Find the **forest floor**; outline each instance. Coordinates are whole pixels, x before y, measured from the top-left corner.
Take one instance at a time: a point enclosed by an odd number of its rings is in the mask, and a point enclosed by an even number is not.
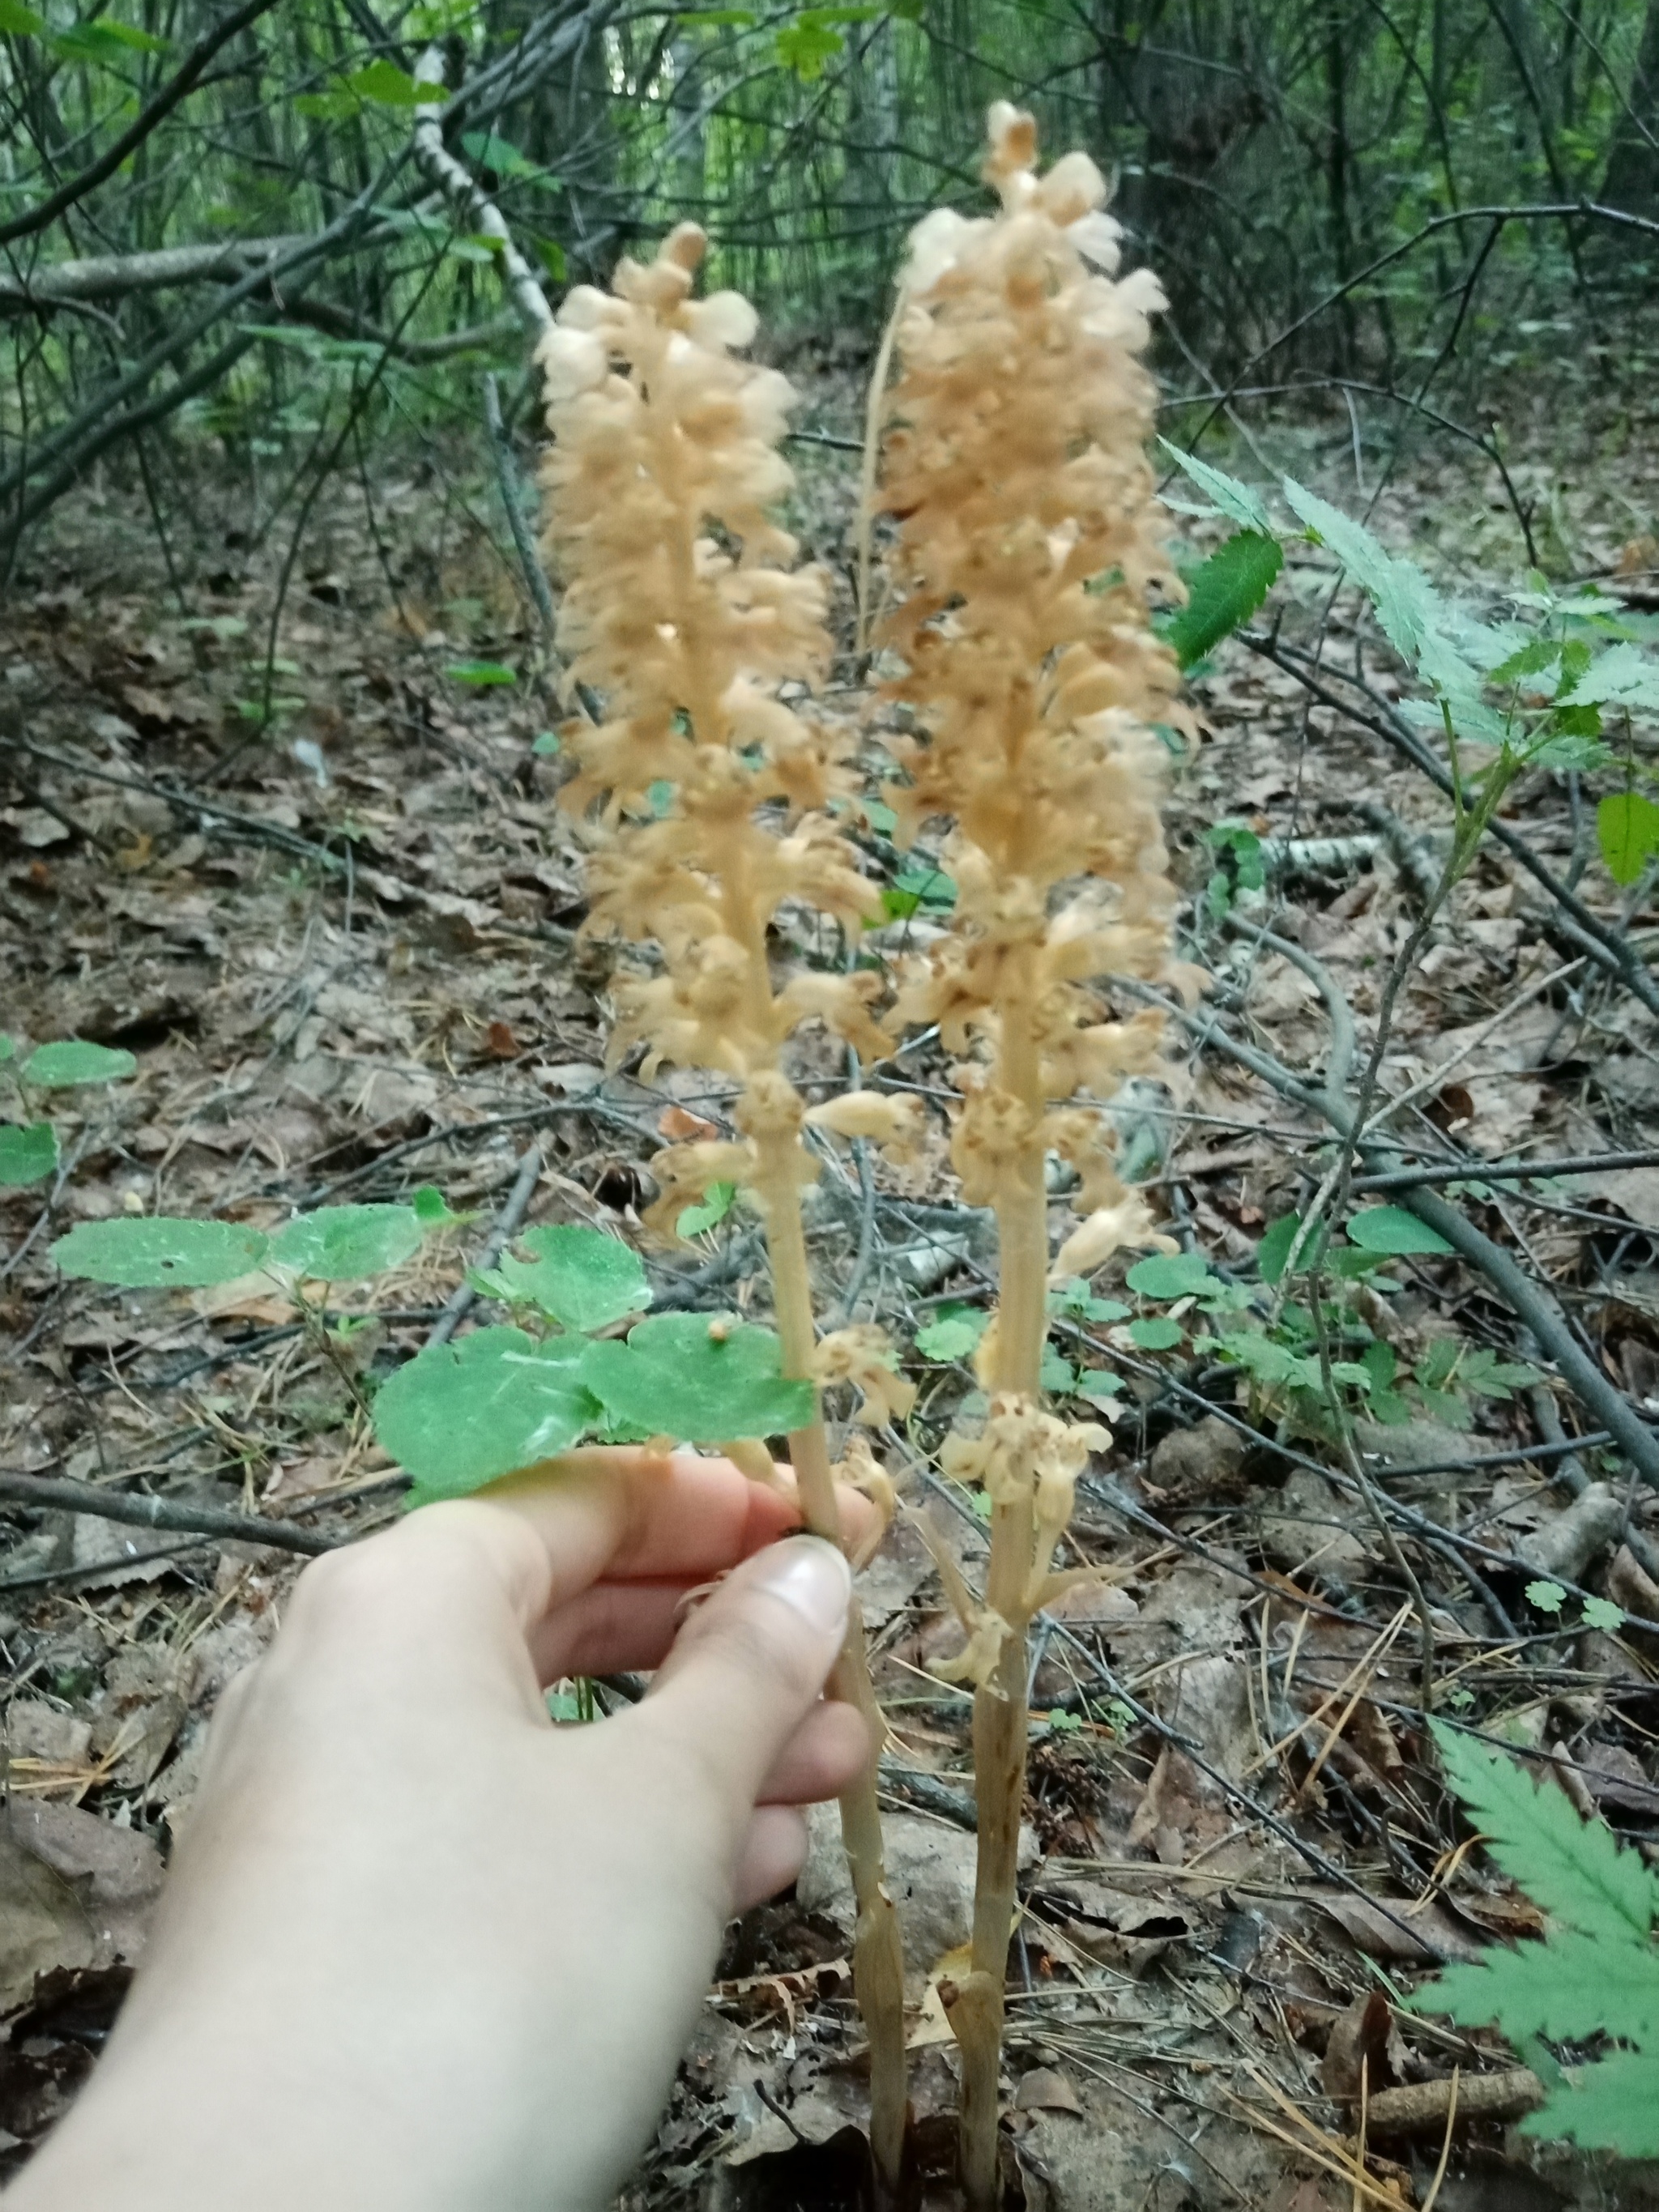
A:
[[[0,699],[0,939],[9,1032],[128,1047],[133,1079],[52,1096],[64,1165],[51,1182],[0,1194],[0,1468],[350,1536],[400,1510],[351,1388],[420,1346],[512,1192],[529,1222],[586,1221],[635,1240],[650,1154],[690,1115],[721,1122],[731,1086],[686,1072],[650,1086],[605,1069],[604,994],[617,952],[582,939],[582,855],[538,736],[560,720],[493,484],[459,480],[428,457],[392,480],[331,483],[285,579],[293,514],[255,534],[271,491],[199,479],[175,587],[142,501],[98,489],[32,545],[6,617]],[[1054,1357],[1124,1378],[1115,1440],[1081,1487],[1074,1553],[1111,1573],[1044,1628],[1035,1658],[1028,1863],[1011,1982],[1009,2154],[1029,2205],[1066,2212],[1426,2205],[1446,2130],[1449,2077],[1514,2076],[1504,2046],[1398,2009],[1432,1966],[1540,1925],[1535,1911],[1460,1834],[1424,1733],[1421,1638],[1402,1559],[1428,1604],[1436,1709],[1545,1759],[1574,1801],[1644,1848],[1659,1845],[1659,1590],[1640,1564],[1659,1503],[1605,1449],[1573,1401],[1514,1375],[1528,1352],[1510,1307],[1457,1259],[1417,1253],[1353,1292],[1357,1318],[1420,1379],[1396,1424],[1359,1432],[1382,1528],[1336,1450],[1305,1429],[1263,1425],[1202,1311],[1122,1297],[1132,1317],[1066,1323]],[[1380,978],[1435,873],[1443,801],[1370,728],[1315,699],[1291,670],[1236,643],[1196,690],[1207,731],[1175,777],[1169,823],[1200,960],[1216,979],[1196,1035],[1174,1037],[1168,1083],[1135,1085],[1118,1109],[1122,1143],[1182,1244],[1254,1288],[1256,1246],[1321,1176],[1329,1134],[1293,1087],[1329,1062],[1334,990],[1367,1039]],[[213,1701],[268,1641],[302,1559],[280,1545],[5,1504],[0,1574],[8,1790],[0,1829],[0,2173],[15,2169],[94,2063],[193,1785]],[[1401,1006],[1382,1074],[1413,1142],[1451,1161],[1624,1152],[1659,1144],[1659,1026],[1575,957],[1528,877],[1493,846],[1454,898]],[[775,2207],[833,2202],[861,2095],[845,1887],[824,1832],[794,1893],[736,1924],[698,2037],[629,2206]],[[865,1577],[889,1741],[882,1773],[912,1965],[918,2141],[939,2154],[957,2092],[938,1970],[966,1935],[973,1844],[964,1697],[927,1671],[956,1634],[925,1548],[902,1528]],[[270,1287],[131,1295],[62,1279],[47,1249],[73,1223],[143,1210],[276,1224],[299,1205],[399,1197],[426,1183],[475,1218],[374,1286],[337,1285],[332,1312],[366,1317],[331,1365]],[[922,1393],[890,1453],[971,1576],[982,1523],[929,1464],[973,1374],[920,1326],[982,1310],[990,1278],[983,1222],[961,1202],[939,1143],[926,1182],[830,1164],[810,1217],[824,1290],[889,1328]],[[1659,1412],[1659,1166],[1469,1194],[1478,1219],[1554,1290],[1606,1376],[1640,1408]],[[1454,2127],[1439,2212],[1659,2205],[1659,2172],[1531,2146],[1509,2126],[1521,2107]],[[1516,531],[1484,467],[1417,461],[1390,484],[1375,526],[1468,587],[1517,573]],[[1565,572],[1611,574],[1659,507],[1632,429],[1608,415],[1600,456],[1564,496],[1549,459],[1513,468]],[[766,1312],[754,1226],[739,1210],[653,1275],[684,1303]],[[802,534],[844,579],[855,459],[798,445]],[[1226,819],[1284,844],[1263,894],[1207,919],[1208,828]],[[1559,778],[1519,787],[1505,817],[1559,871],[1594,850]],[[1357,665],[1356,616],[1310,550],[1285,635],[1322,633],[1332,663]],[[1273,442],[1273,459],[1355,506],[1346,440],[1308,428]],[[1420,2092],[1356,2154],[1360,2054],[1371,2088]],[[1367,632],[1365,694],[1340,689],[1342,708],[1383,714],[1400,688]],[[280,583],[271,732],[252,719]],[[1593,862],[1581,895],[1613,919],[1619,897]],[[1289,1090],[1230,1058],[1230,1040],[1267,1055]],[[842,435],[857,416],[833,387],[816,418]],[[926,941],[927,904],[886,933]],[[1638,546],[1626,593],[1653,587]]]

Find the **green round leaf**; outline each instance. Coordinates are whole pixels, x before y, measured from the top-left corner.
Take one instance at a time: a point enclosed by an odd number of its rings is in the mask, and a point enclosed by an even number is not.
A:
[[[490,1328],[422,1352],[393,1373],[375,1395],[373,1422],[380,1444],[416,1480],[415,1504],[463,1496],[501,1476],[534,1465],[574,1444],[598,1419],[600,1407],[576,1378],[584,1344],[560,1340],[541,1346],[516,1328]]]
[[[1171,1255],[1156,1254],[1137,1263],[1128,1272],[1126,1279],[1130,1288],[1141,1296],[1161,1299],[1175,1299],[1214,1287],[1207,1262],[1200,1253],[1179,1253]]]
[[[1258,1245],[1257,1256],[1260,1273],[1263,1282],[1273,1287],[1281,1280],[1297,1234],[1303,1224],[1300,1213],[1291,1213],[1274,1221],[1264,1233]],[[1304,1268],[1318,1247],[1319,1238],[1316,1234],[1309,1238],[1301,1259]]]
[[[419,1248],[424,1231],[419,1216],[412,1207],[387,1203],[320,1208],[292,1219],[270,1239],[270,1261],[294,1269],[302,1276],[325,1281],[356,1279],[381,1273],[406,1261]]]
[[[52,1124],[43,1122],[21,1127],[0,1127],[0,1187],[18,1188],[42,1180],[57,1168],[58,1158],[57,1141]]]
[[[1405,1209],[1391,1206],[1380,1206],[1364,1210],[1350,1219],[1346,1231],[1351,1242],[1366,1252],[1398,1255],[1451,1253],[1454,1249],[1439,1233]]]
[[[783,1433],[805,1425],[813,1417],[817,1398],[810,1382],[781,1377],[779,1341],[770,1330],[690,1314],[674,1314],[643,1320],[624,1343],[611,1340],[590,1344],[581,1364],[581,1379],[611,1413],[656,1434],[668,1434],[685,1443],[710,1443]]]
[[[970,1355],[988,1327],[988,1315],[966,1309],[945,1309],[935,1320],[916,1331],[915,1348],[927,1358],[941,1361],[957,1361]]]
[[[1524,1595],[1528,1603],[1547,1614],[1555,1615],[1560,1613],[1567,1593],[1560,1585],[1552,1581],[1540,1579],[1529,1583],[1525,1589]]]
[[[1179,1323],[1165,1317],[1150,1316],[1133,1321],[1128,1324],[1128,1334],[1133,1342],[1142,1350],[1166,1350],[1173,1348],[1182,1341],[1183,1332]]]
[[[131,1217],[81,1224],[53,1244],[51,1254],[64,1273],[73,1278],[130,1287],[202,1287],[234,1279],[255,1268],[266,1255],[268,1240],[261,1231],[238,1224],[161,1217]]]
[[[1590,1597],[1583,1602],[1583,1622],[1587,1627],[1609,1634],[1616,1632],[1625,1623],[1626,1616],[1622,1609],[1610,1601],[1601,1597]]]
[[[520,1241],[532,1256],[526,1261],[506,1255],[495,1270],[474,1274],[476,1285],[510,1304],[533,1304],[568,1329],[590,1332],[642,1310],[651,1303],[651,1291],[638,1256],[617,1238],[581,1225],[565,1224],[532,1229]]]
[[[137,1065],[132,1053],[78,1041],[64,1041],[41,1045],[21,1066],[24,1081],[40,1087],[67,1087],[79,1085],[112,1082],[131,1077]]]

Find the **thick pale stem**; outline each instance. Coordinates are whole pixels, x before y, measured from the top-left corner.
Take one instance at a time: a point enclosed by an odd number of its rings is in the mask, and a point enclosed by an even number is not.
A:
[[[831,1695],[860,1708],[870,1729],[870,1764],[839,1799],[842,1833],[857,1907],[853,1964],[855,1996],[869,2041],[871,2069],[871,2142],[878,2177],[890,2196],[897,2189],[902,2167],[908,2096],[903,2008],[903,1958],[897,1915],[884,1886],[883,1840],[876,1790],[877,1760],[884,1728],[868,1670],[861,1614],[854,1599],[845,1644],[830,1684]],[[815,1346],[810,1282],[795,1174],[798,1139],[765,1135],[757,1140],[761,1168],[756,1188],[764,1206],[783,1373],[810,1379]],[[821,1419],[788,1437],[804,1518],[813,1532],[840,1542],[841,1537],[827,1441]]]
[[[971,1972],[950,2014],[963,2053],[962,2167],[969,2212],[992,2212],[999,2201],[999,2075],[1008,1949],[1017,1900],[1018,1854],[1028,1736],[1026,1696],[1028,1597],[1034,1547],[1032,1486],[1023,1482],[1011,1501],[994,1505],[986,1600],[1009,1627],[994,1676],[975,1692],[973,1733],[979,1828]],[[1033,1116],[1033,1135],[1027,1156],[1010,1164],[996,1203],[1000,1243],[1000,1296],[993,1383],[997,1389],[1036,1397],[1046,1332],[1047,1213],[1040,1119],[1043,1103],[1039,1064],[1030,1027],[1028,1003],[1010,994],[1001,1006],[998,1086],[1019,1099]]]

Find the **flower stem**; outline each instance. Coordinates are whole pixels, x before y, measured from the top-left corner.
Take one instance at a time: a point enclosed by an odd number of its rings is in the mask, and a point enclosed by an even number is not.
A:
[[[1035,1537],[1032,1481],[1021,1481],[1009,1502],[993,1504],[986,1602],[1008,1626],[994,1674],[975,1693],[973,1719],[974,1759],[979,1824],[971,1972],[949,2014],[963,2054],[962,2175],[969,2212],[991,2212],[1000,2200],[998,2134],[1000,2063],[1008,1950],[1017,1900],[1018,1853],[1027,1752],[1027,1631]],[[993,1387],[1036,1399],[1046,1329],[1048,1228],[1043,1172],[1041,1078],[1029,1022],[1029,1001],[1009,994],[1000,1005],[998,1084],[1027,1109],[1033,1135],[1022,1153],[1008,1164],[996,1202],[1000,1249],[1000,1289]]]
[[[876,1790],[877,1764],[884,1729],[868,1668],[861,1613],[855,1595],[850,1610],[847,1638],[830,1679],[830,1694],[860,1709],[870,1730],[869,1763],[839,1799],[842,1828],[857,1907],[853,1961],[854,1992],[869,2042],[871,2072],[871,2143],[878,2180],[889,2197],[897,2190],[902,2166],[908,2103],[902,1939],[896,1911],[885,1887],[882,1832]],[[759,1171],[755,1187],[764,1206],[783,1374],[811,1380],[815,1345],[811,1291],[795,1170],[798,1138],[768,1134],[758,1139]],[[839,1543],[841,1536],[827,1439],[821,1417],[788,1437],[805,1524],[815,1533]]]

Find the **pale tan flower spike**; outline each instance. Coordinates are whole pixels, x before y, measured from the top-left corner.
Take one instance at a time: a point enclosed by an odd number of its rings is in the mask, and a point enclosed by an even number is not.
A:
[[[972,2212],[989,2212],[998,2198],[998,2061],[1025,1760],[1027,1625],[1062,1584],[1053,1570],[1079,1474],[1106,1433],[1043,1411],[1039,1381],[1047,1332],[1046,1291],[1054,1276],[1091,1273],[1123,1246],[1159,1243],[1143,1199],[1118,1182],[1099,1102],[1157,1060],[1161,1019],[1146,1010],[1113,1016],[1096,980],[1112,973],[1185,983],[1170,953],[1175,907],[1159,814],[1167,752],[1151,724],[1182,725],[1176,663],[1150,627],[1152,595],[1180,599],[1146,456],[1155,388],[1140,360],[1162,294],[1149,271],[1117,277],[1121,240],[1095,164],[1074,152],[1039,177],[1033,118],[1000,103],[992,110],[985,177],[1002,202],[992,218],[937,210],[915,230],[902,286],[878,507],[896,518],[895,607],[880,641],[903,665],[885,692],[913,710],[915,734],[891,742],[901,775],[885,793],[906,837],[944,817],[954,823],[940,862],[957,884],[951,931],[904,971],[893,1027],[937,1023],[963,1094],[951,1150],[964,1200],[995,1207],[1000,1243],[1000,1303],[978,1361],[991,1396],[982,1435],[946,1442],[945,1471],[984,1484],[991,1508],[991,1553],[983,1603],[958,1601],[969,1640],[946,1674],[973,1680],[979,1853],[972,1972],[956,1983],[948,2010],[963,2051],[963,2180]],[[1085,1216],[1051,1261],[1044,1158],[1052,1152],[1077,1169]]]
[[[589,872],[590,930],[657,941],[665,972],[617,985],[611,1061],[642,1042],[647,1077],[664,1060],[716,1069],[742,1079],[735,1140],[680,1145],[652,1161],[662,1194],[647,1218],[669,1235],[683,1209],[719,1181],[752,1189],[765,1216],[784,1374],[813,1381],[849,1379],[883,1407],[902,1402],[904,1388],[867,1328],[817,1344],[799,1197],[819,1168],[802,1140],[809,1110],[782,1065],[787,1041],[803,1023],[819,1022],[865,1052],[885,1048],[870,1009],[880,977],[805,971],[775,981],[768,931],[784,902],[800,902],[836,919],[853,938],[882,903],[826,805],[854,787],[845,761],[854,736],[777,695],[783,682],[809,687],[828,666],[827,581],[820,569],[791,567],[798,549],[772,515],[793,477],[777,450],[794,395],[782,376],[734,356],[756,334],[754,310],[736,293],[692,297],[704,234],[688,223],[675,229],[648,266],[624,259],[610,293],[578,287],[540,346],[554,443],[545,460],[546,553],[565,585],[558,631],[571,685],[590,685],[605,702],[603,721],[570,720],[562,732],[577,763],[562,799],[575,814],[603,805]],[[890,2193],[899,2180],[906,2106],[902,1962],[896,1916],[884,1888],[872,1749],[871,1767],[842,1801],[842,1826],[858,1902],[854,1984],[872,2046],[872,2148]],[[838,1539],[834,1477],[821,1418],[789,1439],[799,1495],[809,1527]],[[902,1152],[914,1139],[912,1108],[857,1092],[811,1118]],[[883,1738],[856,1609],[832,1689],[866,1711],[874,1747]]]

